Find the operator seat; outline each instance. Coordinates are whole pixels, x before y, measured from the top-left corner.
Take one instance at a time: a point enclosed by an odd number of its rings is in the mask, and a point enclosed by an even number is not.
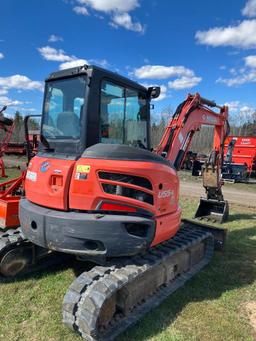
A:
[[[57,121],[57,129],[58,129],[62,132],[64,136],[67,136],[78,137],[80,133],[79,130],[79,119],[75,113],[71,111],[65,111],[67,112],[62,112],[58,114]]]

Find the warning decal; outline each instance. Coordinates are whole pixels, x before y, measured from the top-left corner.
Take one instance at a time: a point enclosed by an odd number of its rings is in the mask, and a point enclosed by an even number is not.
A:
[[[77,172],[82,173],[89,173],[90,171],[90,165],[77,165],[76,170]]]

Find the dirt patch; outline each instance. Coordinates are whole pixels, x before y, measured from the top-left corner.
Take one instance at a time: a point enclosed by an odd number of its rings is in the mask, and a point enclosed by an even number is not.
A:
[[[227,200],[231,203],[238,205],[255,208],[256,206],[256,190],[255,192],[251,192],[244,190],[230,188],[223,186],[223,192],[225,200]],[[181,181],[180,184],[180,195],[183,196],[195,197],[199,198],[201,196],[205,196],[205,191],[202,185],[202,183],[197,183],[190,181]]]
[[[250,324],[252,327],[254,331],[254,338],[256,341],[256,301],[251,301],[244,303],[241,308],[243,312],[249,320]]]

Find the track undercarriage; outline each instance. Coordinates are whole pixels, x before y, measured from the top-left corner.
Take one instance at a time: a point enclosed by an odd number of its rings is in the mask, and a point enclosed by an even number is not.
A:
[[[212,258],[214,247],[220,245],[220,233],[216,244],[213,234],[204,230],[202,225],[190,224],[187,220],[175,237],[151,249],[147,253],[130,258],[112,261],[106,266],[97,266],[88,272],[82,273],[70,286],[64,298],[63,307],[63,322],[70,328],[87,340],[109,340],[113,339],[131,325],[135,323],[149,311],[158,305],[173,292],[183,285],[189,279],[202,269]]]
[[[211,260],[214,248],[222,248],[225,237],[225,230],[212,228],[206,225],[184,220],[181,229],[173,238],[154,247],[143,254],[127,258],[109,260],[106,265],[93,267],[90,271],[84,272],[76,278],[67,291],[63,303],[63,322],[70,328],[87,340],[111,340],[140,319],[148,312],[159,304],[172,293],[203,268]],[[16,229],[0,233],[0,269],[3,276],[13,277],[17,274],[30,272],[34,265],[38,269],[35,263],[43,259],[52,262],[61,257],[50,257],[44,251],[39,249],[37,258],[31,259],[33,244],[24,239],[20,230]]]

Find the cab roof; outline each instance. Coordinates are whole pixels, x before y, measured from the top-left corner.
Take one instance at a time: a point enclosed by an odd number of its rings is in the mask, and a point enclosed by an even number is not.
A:
[[[60,79],[72,77],[84,74],[88,74],[90,78],[94,73],[98,74],[98,76],[103,78],[104,77],[112,79],[123,83],[129,86],[134,87],[143,91],[147,91],[147,88],[138,83],[133,81],[130,79],[111,71],[102,68],[94,65],[86,65],[85,63],[85,65],[53,72],[45,79],[45,83],[56,79]]]

